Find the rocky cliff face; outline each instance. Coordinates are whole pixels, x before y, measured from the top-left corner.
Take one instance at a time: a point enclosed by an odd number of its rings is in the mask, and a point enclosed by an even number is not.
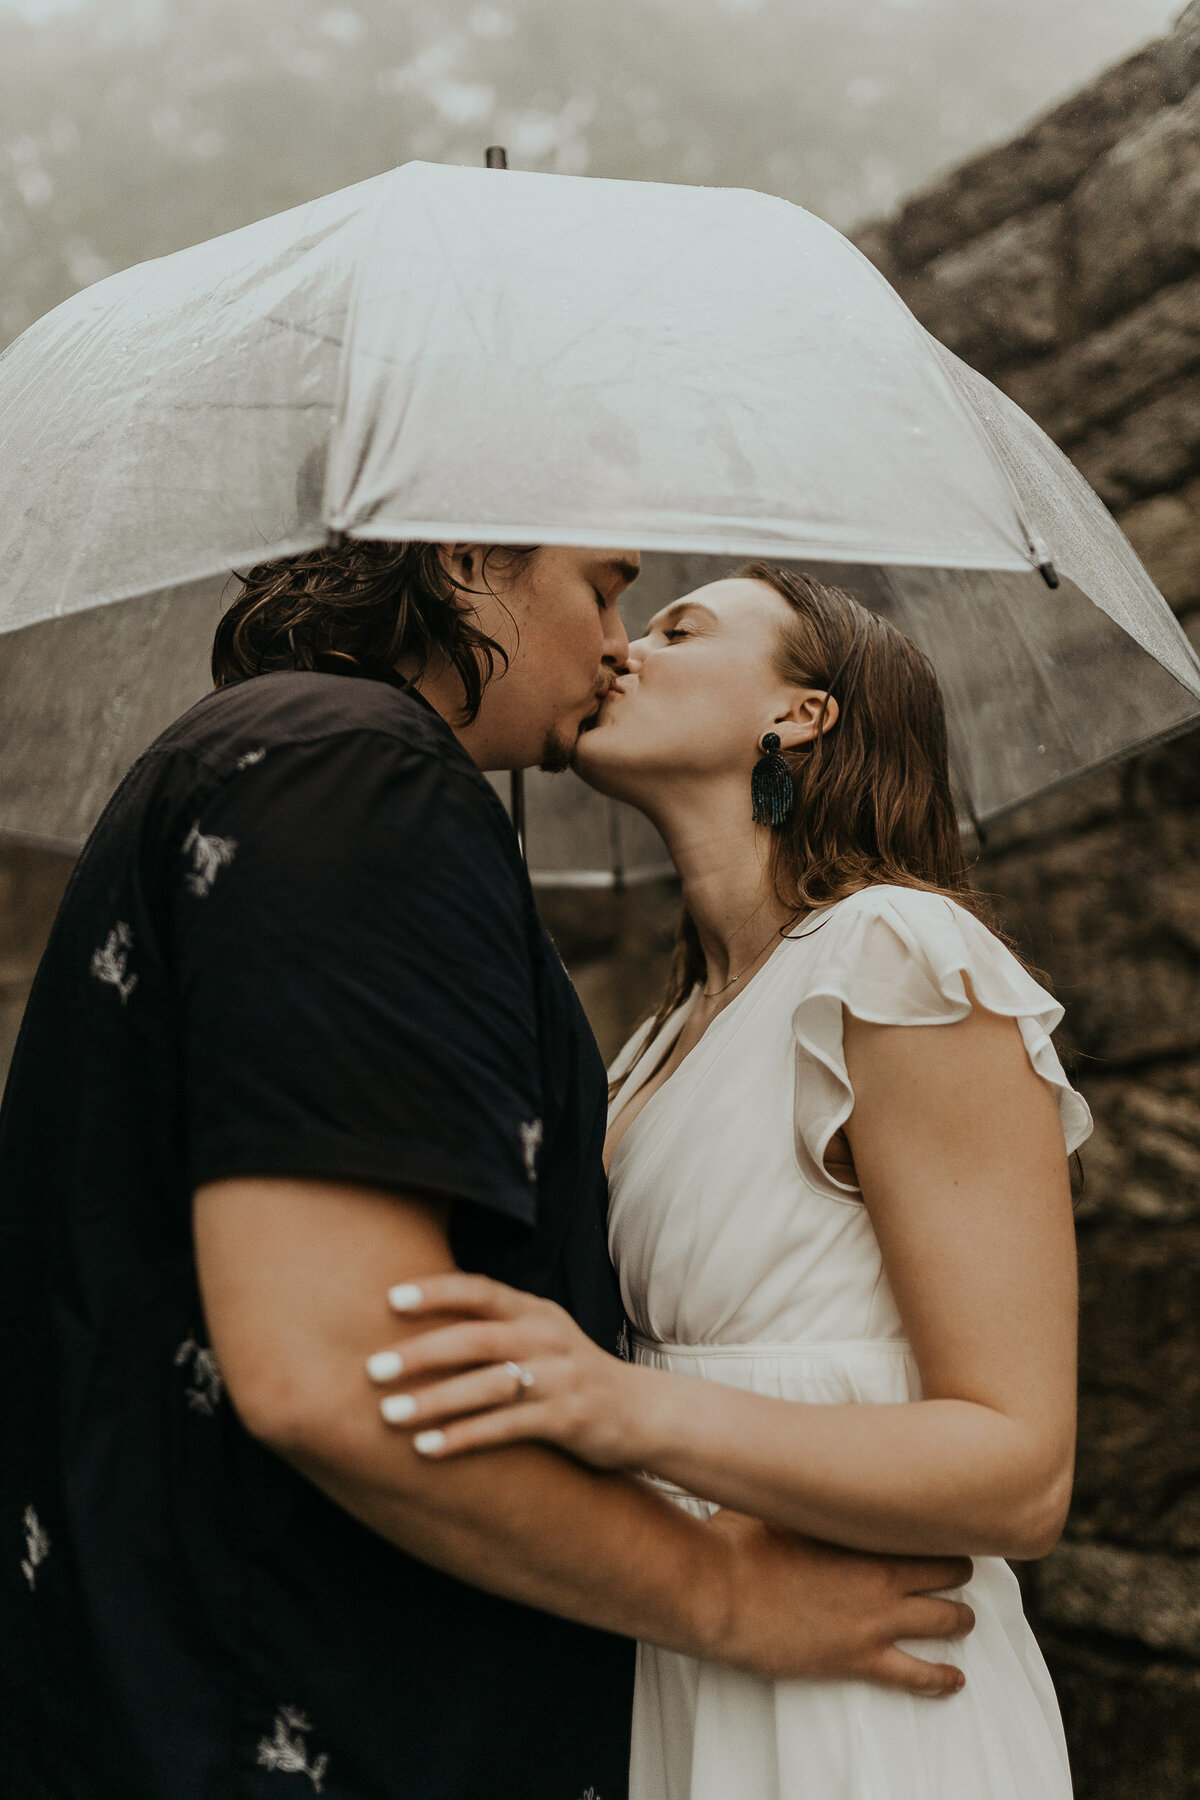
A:
[[[1082,1282],[1081,1407],[1077,1492],[1065,1543],[1028,1575],[1028,1597],[1064,1702],[1080,1800],[1177,1800],[1200,1793],[1200,743],[1194,735],[1008,821],[986,848],[978,873],[1008,925],[1069,1007],[1064,1041],[1098,1120],[1078,1216]],[[1063,446],[1112,509],[1196,642],[1200,625],[1200,4],[1190,5],[1170,35],[1120,65],[1016,140],[977,159],[911,200],[894,219],[865,229],[858,239],[932,331],[1011,394]]]

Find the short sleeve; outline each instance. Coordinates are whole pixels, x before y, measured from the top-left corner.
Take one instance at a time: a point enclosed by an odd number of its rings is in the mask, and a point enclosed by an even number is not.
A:
[[[313,742],[284,744],[229,781],[179,825],[178,861],[173,865],[172,947],[181,1008],[190,1186],[235,1175],[314,1176],[424,1192],[483,1205],[525,1225],[534,1223],[542,1106],[529,902],[502,808],[474,773],[378,731],[357,729]]]
[[[976,1000],[988,1011],[1016,1020],[1032,1068],[1054,1091],[1068,1155],[1092,1133],[1091,1115],[1083,1098],[1069,1085],[1050,1037],[1063,1017],[1063,1009],[981,921],[947,897],[918,890],[882,886],[865,890],[838,904],[815,931],[830,936],[818,954],[810,988],[796,1003],[791,1022],[797,1050],[795,1118],[797,1155],[808,1180],[820,1190],[843,1198],[858,1197],[858,1188],[835,1179],[824,1166],[829,1143],[853,1112],[854,1096],[846,1068],[843,1046],[843,1007],[855,1017],[871,1023],[929,1026],[959,1022],[972,1011],[964,976],[968,977]]]

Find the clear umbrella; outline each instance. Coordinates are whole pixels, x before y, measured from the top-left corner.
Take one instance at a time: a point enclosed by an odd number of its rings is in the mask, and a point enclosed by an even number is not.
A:
[[[33,325],[0,359],[0,553],[7,576],[0,607],[0,832],[71,845],[81,840],[122,768],[166,720],[204,689],[203,661],[229,569],[350,536],[610,545],[727,561],[752,554],[831,568],[929,649],[947,687],[963,801],[979,820],[1200,718],[1200,664],[1116,526],[1062,456],[1021,412],[932,341],[873,267],[841,236],[803,210],[760,194],[414,164],[93,286]],[[613,840],[629,874],[662,864],[654,842],[567,786],[540,784],[531,798],[531,859],[546,877],[612,870]],[[667,560],[649,585],[692,578]]]

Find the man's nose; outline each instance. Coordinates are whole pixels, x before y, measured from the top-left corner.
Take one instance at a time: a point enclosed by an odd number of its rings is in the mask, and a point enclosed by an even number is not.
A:
[[[602,661],[605,666],[618,672],[624,668],[630,647],[625,628],[616,606],[606,609],[603,640]]]

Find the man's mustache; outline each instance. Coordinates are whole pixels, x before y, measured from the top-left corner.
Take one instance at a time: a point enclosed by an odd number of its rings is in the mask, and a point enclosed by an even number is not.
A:
[[[606,680],[593,691],[596,704],[595,710],[582,721],[578,735],[581,736],[593,729],[598,722],[603,702],[618,685],[618,677],[614,672],[608,672]]]

